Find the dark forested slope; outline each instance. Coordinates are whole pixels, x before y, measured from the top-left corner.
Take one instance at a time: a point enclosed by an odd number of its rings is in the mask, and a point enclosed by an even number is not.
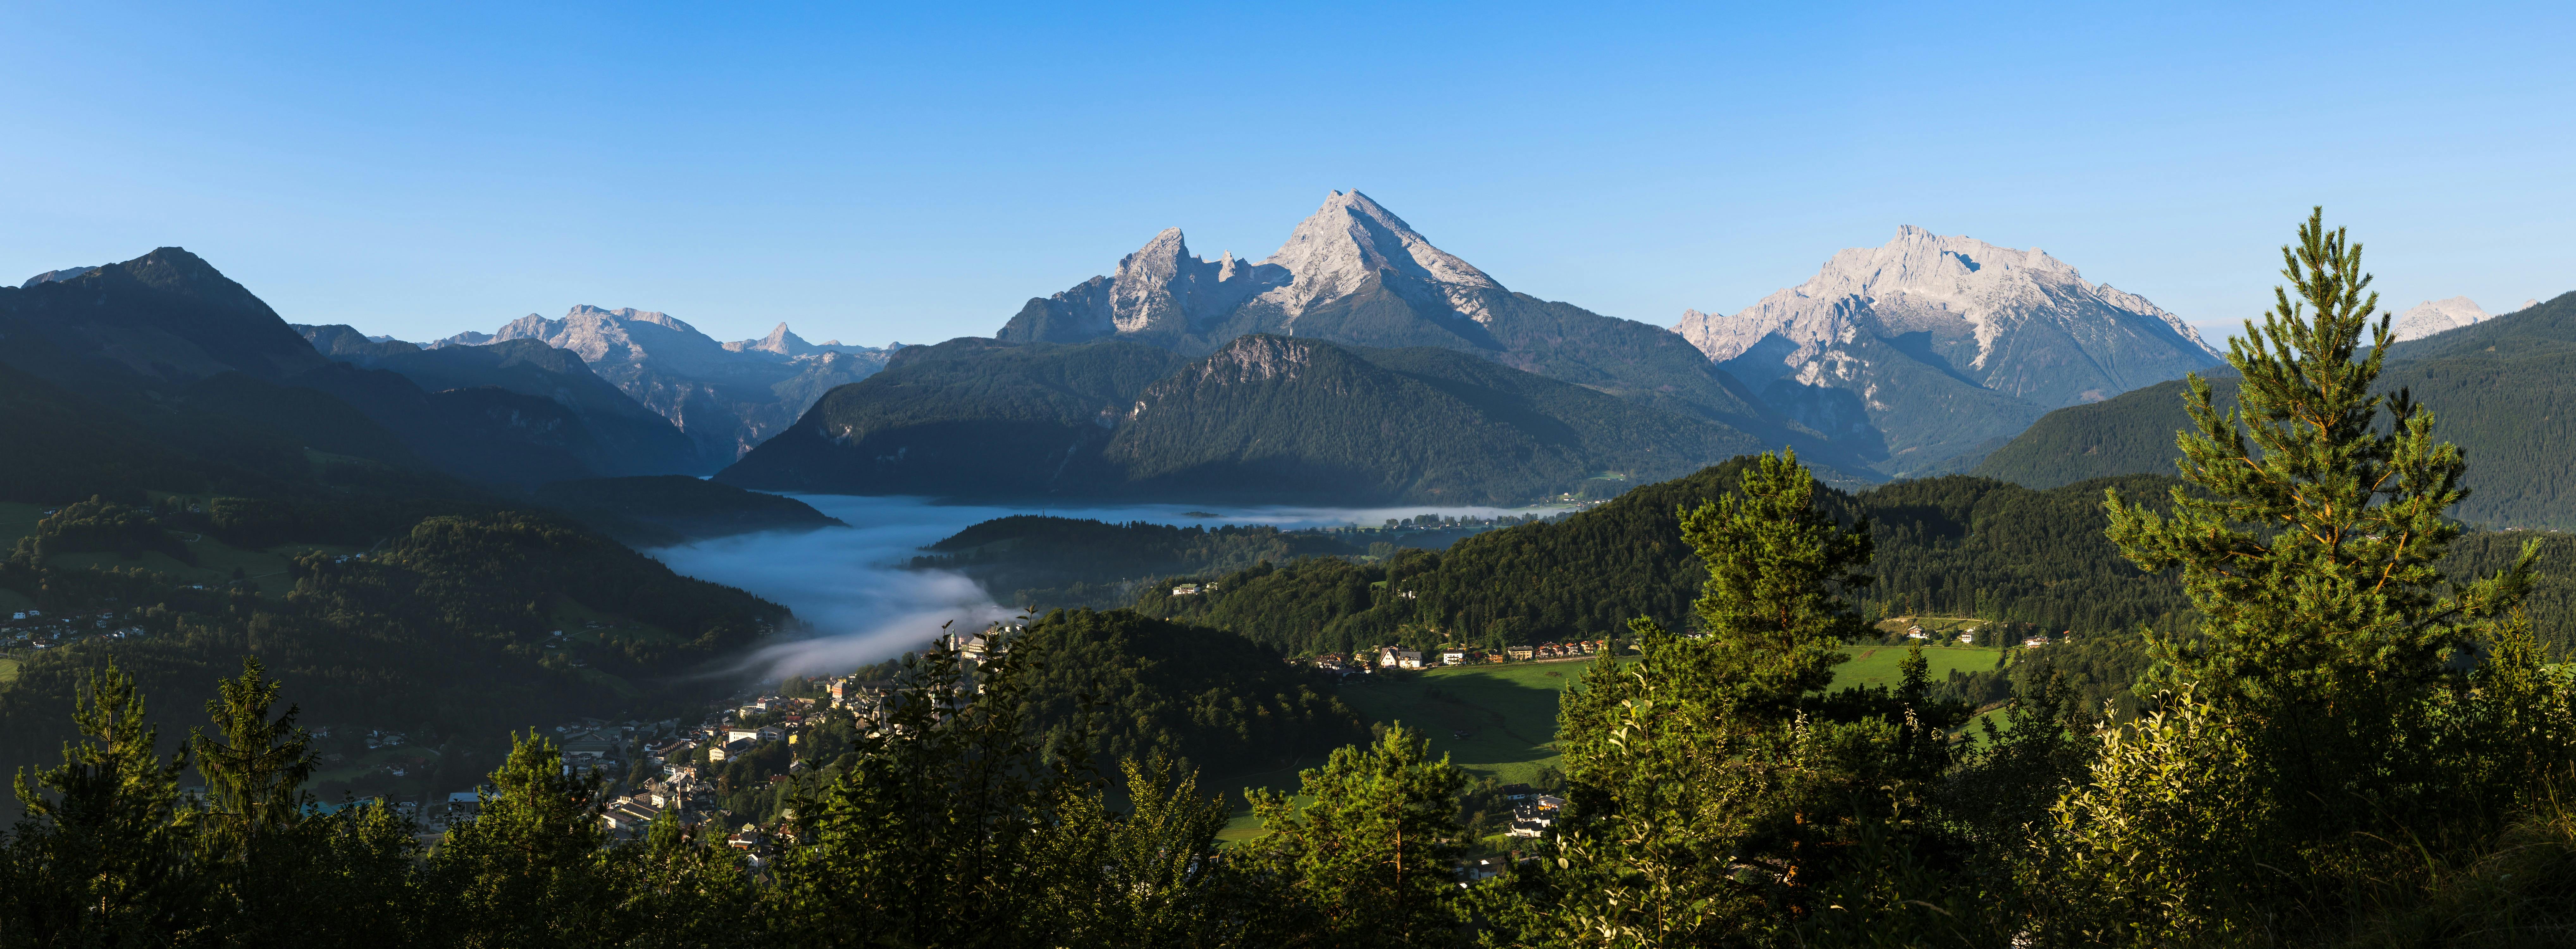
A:
[[[2496,527],[2576,528],[2576,430],[2576,415],[2564,407],[2576,403],[2576,294],[2568,294],[2520,312],[2461,329],[2391,346],[2380,388],[2391,393],[2402,388],[2435,412],[2436,436],[2461,446],[2471,466],[2465,482],[2473,494],[2453,512],[2464,521]],[[2053,412],[1981,462],[1975,473],[2040,488],[2117,474],[2173,472],[2174,432],[2191,424],[2183,408],[2184,383],[2171,381],[2093,404]],[[2216,378],[2212,386],[2222,406],[2233,404],[2234,379]]]
[[[130,670],[157,701],[191,708],[248,653],[297,686],[309,721],[439,736],[423,746],[464,756],[497,750],[502,731],[576,714],[623,717],[665,707],[708,686],[675,675],[749,643],[787,618],[783,609],[736,590],[689,579],[565,517],[535,509],[506,490],[449,476],[469,472],[506,485],[526,476],[590,474],[578,451],[584,431],[557,401],[486,386],[432,393],[394,372],[326,361],[254,297],[184,251],[170,249],[71,279],[0,291],[0,500],[13,517],[0,542],[0,600],[21,605],[0,616],[0,647],[17,673],[0,687],[0,770],[58,750],[73,687],[111,659]],[[451,775],[468,782],[489,760]]]
[[[1138,608],[1237,631],[1290,652],[1340,651],[1399,639],[1507,644],[1613,634],[1638,615],[1686,629],[1704,570],[1680,539],[1678,510],[1734,489],[1740,459],[1670,482],[1640,487],[1601,507],[1559,521],[1502,529],[1466,538],[1444,553],[1404,551],[1378,565],[1319,558],[1262,566],[1223,577],[1216,593],[1176,598],[1167,589],[1147,588]],[[1855,594],[1868,611],[1883,615],[1922,612],[1970,615],[2096,632],[2176,621],[2186,606],[2178,588],[2129,568],[2102,537],[2101,489],[2114,482],[2132,494],[2153,494],[2170,482],[2155,478],[2078,485],[2043,493],[1988,479],[1955,476],[1886,486],[1851,495],[1828,491],[1825,502],[1843,517],[1870,516],[1880,547],[1870,572],[1882,581]]]
[[[1603,475],[1642,480],[1671,477],[1763,445],[1746,433],[1442,349],[1371,350],[1293,337],[1240,336],[1206,358],[1188,362],[1161,349],[1116,339],[1073,345],[962,340],[904,352],[886,372],[828,395],[798,425],[717,477],[753,488],[978,496],[1139,497],[1200,500],[1493,503],[1579,492]]]
[[[952,569],[974,579],[998,600],[1017,606],[1118,606],[1132,599],[1134,583],[1175,575],[1235,571],[1267,561],[1282,562],[1301,557],[1360,555],[1363,551],[1318,534],[1285,532],[1267,525],[1177,526],[1140,522],[1123,524],[1039,515],[1015,515],[976,524],[929,547],[910,563],[916,569]]]
[[[1309,667],[1281,663],[1275,652],[1236,634],[1142,616],[1130,611],[1056,611],[1034,623],[1014,641],[1013,650],[1038,660],[1028,680],[1027,711],[1059,743],[1084,730],[1092,733],[1099,760],[1144,759],[1158,753],[1186,761],[1215,779],[1284,767],[1302,759],[1310,762],[1341,746],[1367,740],[1369,733],[1355,712],[1332,695],[1331,682]]]

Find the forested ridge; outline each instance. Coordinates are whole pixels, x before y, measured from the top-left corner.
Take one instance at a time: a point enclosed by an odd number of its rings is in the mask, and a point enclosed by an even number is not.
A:
[[[2459,519],[2493,528],[2576,529],[2576,478],[2566,461],[2576,454],[2576,418],[2564,409],[2576,395],[2576,294],[2566,294],[2531,308],[2468,327],[2390,346],[2386,371],[2375,381],[2382,393],[2403,390],[2434,409],[2440,436],[2461,447],[2472,463],[2467,482],[2472,494],[2456,509]],[[2174,469],[2174,432],[2190,423],[2184,408],[2185,383],[2173,380],[2096,403],[2053,411],[1978,464],[1973,473],[2043,488],[2086,479],[2135,473],[2170,474]],[[2238,379],[2224,369],[2209,379],[2221,405],[2233,405]]]
[[[1556,521],[1501,529],[1463,539],[1445,552],[1403,551],[1377,565],[1316,557],[1225,574],[1214,593],[1180,597],[1157,585],[1140,594],[1137,609],[1236,630],[1291,653],[1343,651],[1382,642],[1466,641],[1491,647],[1615,634],[1636,616],[1686,628],[1703,567],[1677,534],[1681,510],[1730,491],[1748,459],[1738,459],[1674,481],[1641,486],[1602,506]],[[1852,592],[1863,611],[1876,616],[1919,614],[1977,616],[2094,632],[2179,622],[2190,608],[2176,587],[2130,568],[2101,537],[2103,488],[2158,491],[2174,482],[2145,475],[2038,492],[1990,479],[1954,476],[1885,486],[1850,495],[1828,490],[1818,503],[1845,521],[1868,516],[1879,544],[1874,585]]]
[[[1763,444],[1742,431],[1697,415],[1672,412],[1441,348],[1371,349],[1300,337],[1248,335],[1197,361],[1120,338],[1073,344],[959,340],[905,351],[882,373],[829,394],[791,428],[716,477],[759,489],[981,497],[1095,497],[1333,503],[1510,503],[1605,491],[1619,481],[1672,477]]]
[[[530,512],[425,500],[357,506],[218,498],[194,505],[176,497],[146,509],[101,500],[68,505],[45,519],[0,566],[0,584],[55,616],[79,616],[66,630],[89,635],[88,616],[119,631],[31,651],[18,641],[19,673],[0,693],[0,761],[22,766],[56,750],[68,733],[60,713],[92,671],[113,660],[153,695],[192,705],[208,698],[209,674],[254,654],[296,682],[300,702],[317,722],[409,732],[437,753],[435,769],[419,780],[467,786],[493,763],[503,733],[530,723],[606,713],[647,714],[690,706],[687,697],[647,698],[632,683],[669,675],[746,646],[787,619],[783,609],[740,591],[679,576],[657,562],[565,521]],[[90,552],[137,554],[174,548],[187,528],[252,549],[299,543],[321,548],[285,559],[290,582],[282,593],[265,593],[254,583],[184,584],[146,566],[64,562]],[[650,621],[588,634],[577,648],[559,637],[568,608]]]

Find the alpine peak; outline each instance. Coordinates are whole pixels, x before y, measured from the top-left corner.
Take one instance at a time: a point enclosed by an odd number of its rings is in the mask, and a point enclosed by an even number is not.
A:
[[[1263,263],[1284,268],[1291,277],[1290,285],[1269,295],[1293,316],[1317,302],[1350,295],[1382,272],[1432,285],[1459,315],[1483,322],[1491,320],[1490,308],[1478,296],[1502,290],[1501,285],[1476,267],[1436,247],[1383,206],[1356,190],[1332,192],[1319,209],[1295,227],[1286,242]]]

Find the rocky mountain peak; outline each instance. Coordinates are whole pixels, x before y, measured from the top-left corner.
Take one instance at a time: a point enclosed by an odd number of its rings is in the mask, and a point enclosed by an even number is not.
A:
[[[781,322],[764,338],[723,343],[724,350],[735,352],[761,352],[787,357],[801,356],[815,351],[819,348],[796,336],[785,323]],[[826,345],[838,345],[836,340]]]
[[[1998,436],[2011,435],[2049,409],[2097,400],[2218,364],[2221,359],[2188,323],[2135,294],[2085,281],[2076,268],[2038,248],[2016,249],[1906,225],[1886,245],[1838,251],[1805,283],[1781,290],[1730,316],[1688,310],[1672,329],[1774,407],[1819,431],[1884,439],[1887,455],[1878,467],[1890,473],[1914,472]]]
[[[2418,339],[2475,324],[2493,317],[2464,295],[2441,300],[2422,302],[2399,315],[2392,322],[2392,334],[2397,341]]]
[[[84,275],[100,268],[93,266],[91,267],[76,267],[45,271],[29,278],[20,285],[22,289],[34,287],[41,284],[70,280]]]
[[[1920,227],[1904,224],[1890,242],[1879,247],[1846,249],[1834,255],[1804,284],[1777,292],[1729,318],[1688,309],[1674,329],[1716,361],[1735,359],[1764,340],[1775,337],[1801,350],[1814,350],[1857,333],[1856,319],[1883,325],[1899,334],[1918,331],[1973,337],[1978,351],[1963,369],[1984,369],[2000,339],[2031,319],[2056,311],[2092,309],[2153,321],[2188,346],[2215,360],[2216,354],[2185,321],[2138,296],[2083,280],[2077,269],[2037,248],[2016,250],[1964,236],[1943,237]]]
[[[1436,247],[1388,209],[1355,190],[1332,192],[1317,211],[1297,225],[1285,243],[1262,263],[1283,268],[1291,277],[1289,284],[1265,295],[1293,316],[1315,303],[1347,296],[1361,289],[1367,280],[1386,272],[1401,280],[1425,284],[1447,299],[1456,314],[1485,323],[1493,317],[1483,295],[1503,290],[1501,285],[1476,267]]]

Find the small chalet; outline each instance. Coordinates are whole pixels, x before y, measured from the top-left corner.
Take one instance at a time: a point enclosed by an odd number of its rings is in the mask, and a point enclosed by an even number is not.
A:
[[[1387,647],[1381,650],[1377,663],[1378,666],[1405,669],[1419,669],[1423,667],[1423,656],[1420,651],[1399,649],[1392,647]]]

